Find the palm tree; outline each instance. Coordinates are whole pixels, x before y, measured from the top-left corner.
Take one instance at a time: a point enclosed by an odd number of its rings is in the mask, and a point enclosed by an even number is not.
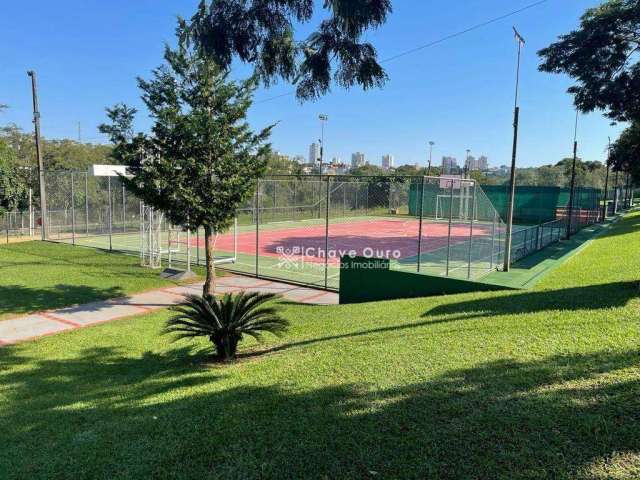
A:
[[[186,300],[173,308],[178,314],[167,321],[163,333],[177,333],[175,340],[202,336],[207,337],[215,346],[218,359],[222,361],[228,361],[235,358],[238,344],[246,334],[261,342],[264,333],[270,333],[280,337],[287,329],[289,322],[278,315],[276,308],[264,305],[277,298],[276,294],[253,292],[242,292],[235,295],[225,294],[221,299],[209,294],[204,296],[190,295],[186,296]]]

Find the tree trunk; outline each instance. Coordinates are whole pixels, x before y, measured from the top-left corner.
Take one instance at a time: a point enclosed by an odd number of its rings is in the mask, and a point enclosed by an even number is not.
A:
[[[205,236],[205,254],[206,276],[203,288],[203,295],[211,294],[212,296],[215,292],[215,283],[216,277],[214,265],[214,256],[215,238],[210,226],[204,226]]]

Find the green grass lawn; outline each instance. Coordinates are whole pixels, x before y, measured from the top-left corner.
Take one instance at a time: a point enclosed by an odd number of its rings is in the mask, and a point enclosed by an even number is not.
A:
[[[158,334],[168,313],[161,312],[41,339],[35,342],[0,348],[0,478],[274,478],[363,479],[370,478],[595,479],[640,478],[640,301],[637,290],[640,271],[640,213],[632,214],[571,259],[530,291],[481,293],[360,305],[320,307],[283,304],[284,315],[293,323],[288,336],[263,346],[243,345],[244,358],[235,365],[208,367],[202,364],[207,344],[174,343]]]
[[[0,319],[36,311],[61,307],[121,296],[127,294],[174,284],[159,277],[159,272],[139,267],[139,257],[108,253],[93,249],[46,242],[33,241],[0,246]]]

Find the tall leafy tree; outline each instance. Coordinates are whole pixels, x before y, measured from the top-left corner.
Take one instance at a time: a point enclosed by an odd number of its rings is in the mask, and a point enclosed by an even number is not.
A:
[[[0,214],[9,211],[19,209],[26,207],[27,189],[25,182],[21,179],[15,163],[15,154],[7,144],[0,139]]]
[[[226,69],[230,66],[234,58],[253,65],[257,76],[267,85],[280,78],[295,84],[297,97],[302,100],[315,99],[329,91],[332,81],[346,88],[359,85],[366,89],[383,85],[388,77],[377,60],[377,53],[373,45],[362,40],[365,33],[384,24],[392,10],[391,0],[324,0],[320,2],[311,0],[202,0],[190,23],[190,31],[204,51]],[[325,13],[325,17],[314,32],[302,39],[295,39],[295,27],[310,22],[317,13]]]
[[[629,172],[635,185],[640,184],[640,122],[634,122],[622,132],[619,138],[614,144],[612,150],[612,162],[615,170]]]
[[[109,135],[115,145],[114,156],[131,167],[134,177],[124,180],[127,187],[149,205],[161,210],[174,224],[193,229],[203,226],[205,234],[206,256],[206,277],[203,294],[213,294],[215,285],[214,254],[216,232],[223,232],[231,227],[237,208],[253,193],[256,179],[263,173],[270,147],[267,142],[273,125],[254,134],[245,119],[257,84],[255,77],[245,81],[231,81],[228,70],[218,65],[215,60],[191,43],[185,23],[181,20],[177,30],[178,44],[176,49],[165,48],[165,64],[154,70],[150,80],[138,79],[143,101],[154,121],[150,134],[133,134],[134,110],[121,104],[107,110],[111,123],[100,127],[101,131]]]
[[[583,112],[589,112],[597,109],[604,110],[607,116],[616,121],[640,120],[640,0],[609,0],[596,7],[588,9],[581,19],[580,28],[560,37],[558,41],[538,52],[542,60],[539,70],[555,73],[564,73],[576,80],[576,84],[570,87],[568,91],[574,96],[576,106]]]

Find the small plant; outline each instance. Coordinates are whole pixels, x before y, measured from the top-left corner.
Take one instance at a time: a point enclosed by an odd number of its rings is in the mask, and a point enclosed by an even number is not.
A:
[[[270,333],[280,337],[287,329],[290,322],[278,315],[274,307],[264,305],[279,297],[275,294],[254,292],[242,292],[234,295],[225,294],[221,299],[209,294],[202,296],[188,295],[185,301],[173,308],[178,314],[168,320],[163,333],[177,333],[176,340],[200,336],[207,337],[215,346],[219,361],[227,361],[235,359],[238,344],[246,334],[261,342],[264,333]]]

